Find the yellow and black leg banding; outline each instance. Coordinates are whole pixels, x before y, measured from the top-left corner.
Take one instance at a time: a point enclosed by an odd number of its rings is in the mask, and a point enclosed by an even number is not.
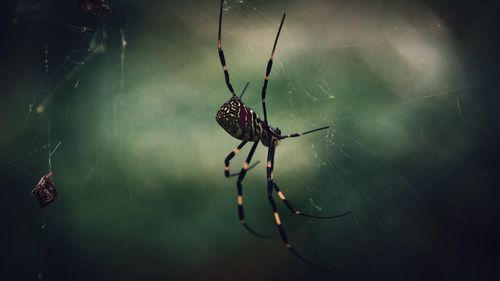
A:
[[[238,214],[241,224],[251,233],[259,237],[264,238],[269,238],[269,236],[264,235],[257,232],[250,227],[248,225],[245,221],[245,217],[243,203],[244,202],[243,197],[243,191],[242,182],[244,179],[248,170],[254,166],[248,166],[258,145],[258,142],[255,142],[252,146],[248,155],[245,161],[241,170],[238,175],[237,186],[238,195],[237,198],[237,206]]]
[[[272,197],[272,188],[271,190],[271,195],[268,195],[268,199],[272,208],[275,221],[278,228],[278,230],[280,234],[280,236],[283,242],[287,247],[291,247],[290,243],[289,243],[287,235],[283,226],[282,223],[281,219],[277,210],[275,202],[273,198]]]
[[[347,215],[351,213],[351,211],[350,211],[335,215],[323,216],[318,216],[304,213],[295,208],[290,202],[291,201],[287,200],[283,192],[279,189],[278,185],[274,182],[273,183],[273,187],[276,192],[277,192],[278,196],[283,202],[287,208],[291,212],[294,214],[307,217],[322,219],[328,219],[341,217]]]
[[[299,215],[302,213],[295,208],[293,206],[286,198],[283,192],[278,188],[277,184],[273,182],[273,187],[276,192],[277,192],[278,196],[289,210],[293,213]]]
[[[218,39],[217,44],[218,52],[221,64],[224,72],[225,80],[227,86],[232,95],[235,96],[234,90],[232,85],[230,81],[230,78],[223,51],[222,47],[221,32],[222,19],[223,5],[223,1],[221,1],[220,8],[219,24],[218,35]]]
[[[269,76],[271,72],[277,44],[281,31],[285,18],[286,14],[283,14],[283,15],[273,46],[272,52],[266,68],[265,77],[263,87],[261,93],[261,95],[263,110],[265,124],[268,125],[267,114],[266,105],[265,103],[266,99]]]
[[[268,186],[268,200],[271,206],[272,211],[281,239],[286,247],[298,258],[305,263],[315,268],[323,271],[335,273],[340,273],[337,271],[319,266],[311,262],[303,257],[294,249],[290,243],[281,218],[277,209],[276,203],[273,197],[273,191],[276,190],[280,199],[284,201],[285,197],[283,193],[279,189],[272,178],[272,175],[274,163],[275,146],[270,146],[268,150],[267,180]],[[295,210],[292,205],[288,204],[287,207],[290,206],[289,210]]]
[[[224,161],[224,176],[227,177],[231,177],[238,176],[240,175],[239,171],[238,173],[230,173],[230,162],[235,156],[235,155],[239,153],[243,147],[248,141],[243,141],[243,142],[232,150],[227,156]],[[246,161],[243,165],[243,169],[247,171],[251,170],[252,169],[260,163],[260,161],[257,161],[251,165],[247,162]]]
[[[241,151],[241,150],[245,145],[248,141],[243,141],[228,154],[224,161],[225,165],[224,169],[224,173],[225,177],[231,177],[229,165],[232,158],[234,158],[235,155]]]
[[[274,218],[281,238],[283,242],[287,247],[291,247],[289,243],[287,235],[284,228],[276,206],[275,200],[273,198],[273,180],[271,176],[273,171],[274,156],[275,148],[274,146],[270,146],[268,150],[267,169],[267,174],[268,196],[268,200],[271,206],[273,213]]]

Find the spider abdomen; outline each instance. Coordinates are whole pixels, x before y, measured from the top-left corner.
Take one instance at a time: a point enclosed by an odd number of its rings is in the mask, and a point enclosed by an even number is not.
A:
[[[222,128],[232,136],[238,139],[249,141],[260,141],[263,129],[262,128],[263,123],[255,112],[249,107],[244,104],[237,96],[233,96],[230,100],[223,104],[216,115],[216,120]]]

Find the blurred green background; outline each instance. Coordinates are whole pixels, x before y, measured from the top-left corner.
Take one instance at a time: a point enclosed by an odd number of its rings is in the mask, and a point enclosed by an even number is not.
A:
[[[353,211],[349,216],[332,220],[316,220],[293,216],[280,206],[281,216],[292,243],[301,254],[316,264],[346,272],[340,275],[324,273],[302,263],[281,244],[266,197],[265,166],[261,163],[246,176],[244,187],[247,222],[258,231],[276,236],[268,240],[257,239],[242,228],[237,218],[235,180],[223,177],[223,159],[238,143],[215,123],[215,112],[229,97],[216,51],[218,1],[109,1],[114,14],[110,20],[84,14],[76,1],[23,1],[7,4],[2,13],[1,75],[0,148],[2,180],[3,280],[36,280],[41,244],[40,226],[46,216],[45,245],[53,250],[44,273],[45,280],[361,280],[491,279],[499,259],[496,235],[496,175],[498,83],[494,78],[497,70],[495,3],[490,0],[480,4],[470,1],[264,1],[230,0],[224,5],[223,44],[232,79],[238,93],[249,80],[250,86],[243,100],[261,115],[260,94],[265,68],[282,12],[287,13],[270,81],[267,102],[270,123],[288,134],[329,124],[330,130],[282,142],[277,149],[275,179],[290,200],[303,210],[318,215]],[[48,153],[61,143],[52,156],[52,169],[60,198],[41,213],[29,192],[48,169]],[[234,171],[241,166],[249,146],[231,163]],[[261,145],[253,160],[265,161],[267,152]]]

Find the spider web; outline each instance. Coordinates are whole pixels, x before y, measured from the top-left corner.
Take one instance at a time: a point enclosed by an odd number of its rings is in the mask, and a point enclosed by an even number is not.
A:
[[[243,100],[262,117],[260,94],[266,64],[282,12],[287,12],[268,89],[267,104],[270,125],[278,127],[286,134],[329,125],[329,130],[283,141],[277,149],[274,176],[284,193],[299,209],[319,216],[353,211],[351,215],[330,221],[295,217],[280,205],[280,214],[292,244],[304,257],[322,266],[346,272],[343,276],[333,276],[311,269],[293,257],[280,242],[266,196],[265,165],[260,164],[249,172],[243,184],[247,222],[254,228],[275,238],[259,240],[243,230],[237,221],[235,180],[223,178],[223,159],[238,142],[217,126],[213,115],[229,97],[215,49],[218,8],[214,1],[109,1],[114,14],[110,20],[83,14],[76,3],[23,1],[7,10],[8,34],[19,34],[0,49],[7,66],[2,69],[6,93],[1,102],[8,105],[1,131],[7,132],[0,145],[8,195],[2,200],[9,237],[9,269],[5,278],[33,278],[38,270],[40,242],[55,250],[44,273],[45,279],[84,280],[159,278],[199,280],[239,278],[246,280],[308,280],[425,278],[430,269],[442,270],[466,264],[469,258],[452,257],[466,235],[447,240],[455,232],[471,233],[452,212],[464,213],[467,197],[485,195],[468,191],[477,175],[467,171],[473,161],[474,149],[491,130],[478,93],[489,88],[491,77],[475,68],[466,43],[479,38],[477,25],[464,28],[469,34],[457,34],[454,28],[463,11],[473,5],[466,1],[434,6],[423,1],[261,1],[233,0],[224,2],[223,45],[233,85],[239,93],[247,81],[251,82]],[[60,198],[41,216],[29,191],[48,170],[53,171]],[[250,148],[249,144],[231,163],[231,169],[237,172]],[[265,163],[268,151],[260,144],[253,160]],[[445,259],[442,265],[436,265],[438,259]]]

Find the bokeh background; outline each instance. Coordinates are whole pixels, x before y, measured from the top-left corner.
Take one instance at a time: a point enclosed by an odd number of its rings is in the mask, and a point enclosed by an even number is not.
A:
[[[1,11],[0,78],[0,152],[2,235],[1,280],[36,280],[42,250],[49,247],[53,252],[44,265],[43,280],[453,280],[492,280],[499,277],[497,161],[498,150],[498,3],[494,1],[337,1],[317,0],[271,1],[229,0],[224,4],[223,44],[233,84],[239,93],[247,80],[251,84],[243,100],[261,115],[260,92],[266,64],[282,12],[287,14],[268,91],[268,113],[271,124],[288,133],[330,124],[330,130],[282,142],[277,151],[275,178],[292,202],[303,210],[318,215],[353,211],[349,216],[330,221],[295,217],[279,206],[291,241],[302,255],[316,264],[345,272],[333,275],[308,267],[288,252],[279,239],[266,196],[265,167],[262,163],[249,173],[244,184],[247,222],[261,232],[275,236],[265,241],[248,234],[237,221],[235,179],[223,178],[223,159],[238,142],[225,133],[214,120],[216,110],[229,98],[216,52],[218,1],[110,1],[113,17],[107,20],[83,13],[76,1],[42,1],[26,0],[5,2]],[[42,212],[29,193],[40,177],[49,172],[48,153],[60,198]],[[248,147],[232,163],[233,170],[240,168]],[[262,145],[253,159],[265,162],[266,152]]]

